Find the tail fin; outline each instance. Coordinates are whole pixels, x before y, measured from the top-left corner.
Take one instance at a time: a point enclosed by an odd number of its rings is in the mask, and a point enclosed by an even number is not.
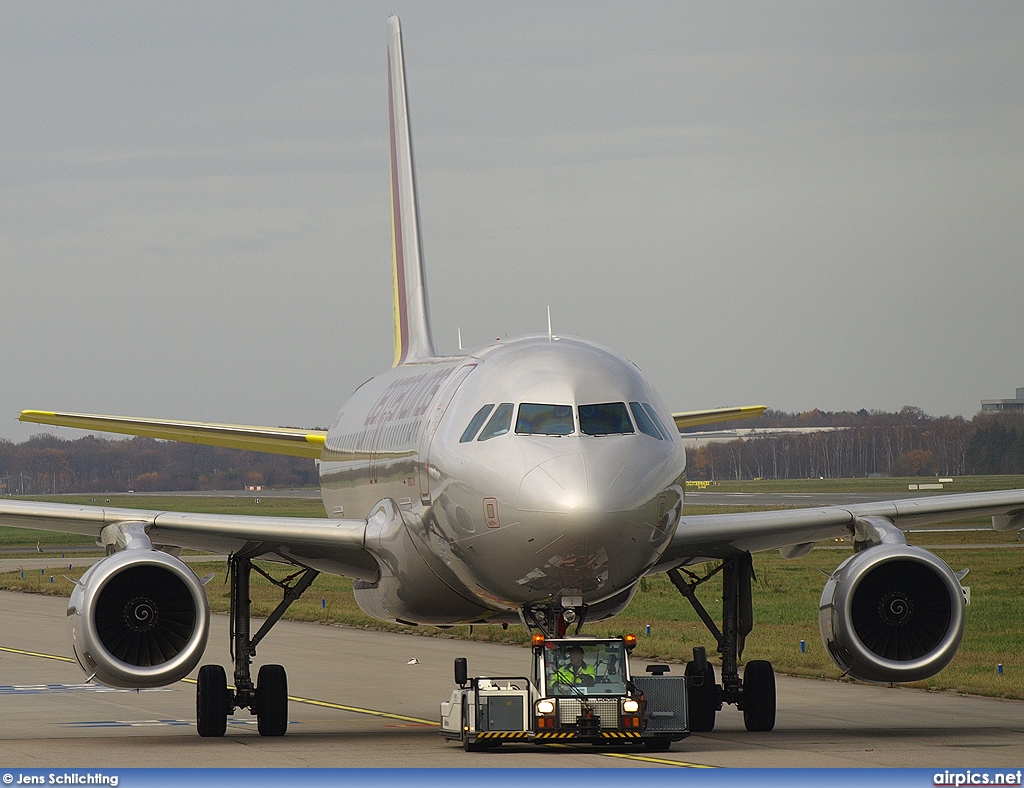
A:
[[[428,304],[423,266],[419,224],[419,214],[407,100],[400,22],[396,15],[388,20],[388,57],[390,119],[392,217],[395,345],[394,365],[432,357],[434,352],[429,323]]]

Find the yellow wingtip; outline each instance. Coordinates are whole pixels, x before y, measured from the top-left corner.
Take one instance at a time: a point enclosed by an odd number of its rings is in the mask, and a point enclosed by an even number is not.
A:
[[[51,419],[56,417],[56,412],[26,409],[22,411],[19,416],[19,421],[26,422],[38,422],[42,419]]]

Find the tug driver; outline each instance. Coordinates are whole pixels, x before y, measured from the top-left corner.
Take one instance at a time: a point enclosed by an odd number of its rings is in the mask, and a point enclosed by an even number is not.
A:
[[[559,684],[592,687],[596,682],[595,667],[585,662],[583,649],[579,646],[571,646],[568,652],[569,656],[569,662],[561,666],[554,675],[554,683]]]

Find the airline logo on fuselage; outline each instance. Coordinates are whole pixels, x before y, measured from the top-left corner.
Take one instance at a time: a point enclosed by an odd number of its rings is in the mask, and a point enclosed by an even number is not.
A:
[[[399,379],[393,382],[387,387],[370,409],[364,422],[364,426],[369,427],[380,424],[386,424],[396,420],[417,419],[425,415],[432,400],[454,371],[454,366]]]

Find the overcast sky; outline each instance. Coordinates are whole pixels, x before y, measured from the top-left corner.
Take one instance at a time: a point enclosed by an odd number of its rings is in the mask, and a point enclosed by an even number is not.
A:
[[[1024,271],[1024,3],[994,3],[440,3],[395,1],[387,3],[2,3],[0,22],[0,437],[21,441],[44,429],[16,422],[20,409],[31,408],[273,425],[326,426],[354,388],[392,363],[385,21],[392,11],[402,16],[434,340],[440,351],[456,349],[459,326],[466,346],[545,329],[549,303],[556,333],[593,338],[637,362],[674,410],[757,403],[788,411],[921,407],[932,415],[976,413],[981,399],[1011,397],[1024,380],[1021,319]]]

